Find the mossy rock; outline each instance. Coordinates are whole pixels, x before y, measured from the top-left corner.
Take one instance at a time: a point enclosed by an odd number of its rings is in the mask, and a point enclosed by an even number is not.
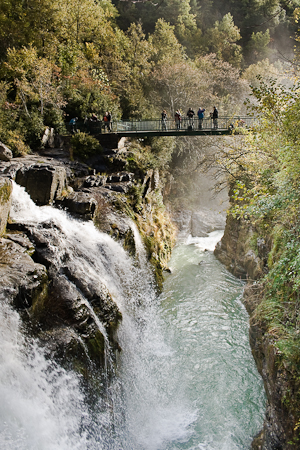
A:
[[[11,205],[12,184],[10,180],[6,178],[0,178],[0,236],[2,236],[5,232],[9,214]]]

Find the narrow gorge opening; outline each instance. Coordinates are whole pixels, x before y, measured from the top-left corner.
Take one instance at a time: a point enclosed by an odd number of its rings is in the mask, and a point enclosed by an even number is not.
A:
[[[139,257],[132,260],[117,242],[97,230],[91,222],[82,222],[69,217],[66,213],[48,206],[37,207],[21,187],[14,185],[12,219],[30,228],[33,235],[47,238],[52,258],[59,274],[78,297],[82,306],[88,303],[83,294],[87,288],[78,284],[75,277],[84,278],[87,287],[101,282],[116,303],[122,315],[122,321],[118,331],[118,342],[122,349],[114,362],[114,353],[101,321],[96,321],[99,330],[104,336],[107,374],[93,373],[93,392],[84,388],[84,378],[68,368],[67,360],[62,366],[51,361],[51,350],[25,334],[17,311],[12,310],[7,298],[1,302],[1,387],[3,402],[0,411],[2,418],[0,443],[2,449],[44,450],[95,449],[112,450],[165,450],[170,449],[240,450],[249,448],[254,435],[261,428],[264,410],[263,386],[254,364],[248,341],[248,316],[241,302],[243,283],[229,274],[214,256],[212,250],[222,234],[219,230],[202,238],[180,237],[170,264],[172,274],[167,276],[162,295],[157,297],[152,277],[140,239],[135,229],[136,248]]]

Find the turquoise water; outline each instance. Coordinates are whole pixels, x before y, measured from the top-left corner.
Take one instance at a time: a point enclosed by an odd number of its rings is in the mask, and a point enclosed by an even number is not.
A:
[[[211,238],[195,239],[185,244],[180,244],[175,248],[170,265],[172,272],[166,279],[161,300],[161,314],[166,325],[167,335],[171,346],[175,349],[173,357],[174,373],[181,390],[184,390],[186,397],[185,401],[194,407],[196,417],[191,425],[191,436],[184,442],[173,442],[165,448],[172,449],[195,449],[220,450],[249,449],[252,437],[258,432],[262,425],[265,405],[265,399],[262,381],[256,369],[249,345],[248,334],[248,315],[241,301],[243,283],[231,275],[213,255],[214,239],[219,238],[216,232]]]
[[[24,335],[19,314],[11,308],[9,298],[0,298],[0,449],[6,450],[249,450],[252,438],[263,425],[265,398],[261,379],[257,372],[248,342],[248,316],[241,302],[243,283],[228,273],[213,255],[214,246],[221,237],[221,232],[212,233],[206,238],[190,239],[177,245],[170,262],[171,274],[167,274],[162,295],[157,295],[141,240],[134,226],[138,258],[132,261],[122,247],[108,236],[95,229],[92,223],[82,223],[69,218],[64,212],[49,207],[37,208],[22,189],[15,187],[13,218],[38,226],[45,221],[56,226],[40,228],[48,240],[53,240],[58,263],[67,261],[60,255],[69,255],[78,272],[91,283],[103,282],[120,308],[123,318],[118,331],[118,340],[122,349],[114,366],[115,376],[108,378],[104,395],[93,394],[92,405],[82,388],[82,379],[78,374],[64,369],[50,359],[39,342]],[[112,364],[110,349],[107,343],[107,365]],[[98,323],[99,330],[104,332],[102,323]]]

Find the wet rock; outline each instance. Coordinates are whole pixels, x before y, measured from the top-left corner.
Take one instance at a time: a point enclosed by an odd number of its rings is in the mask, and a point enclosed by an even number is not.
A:
[[[96,323],[97,317],[93,310],[79,290],[63,276],[58,274],[52,279],[48,297],[42,302],[36,302],[31,314],[34,322],[39,324],[37,331],[38,336],[46,347],[52,358],[60,361],[62,365],[81,372],[85,375],[84,371],[89,371],[92,365],[98,368],[104,367],[105,361],[105,337],[100,331]],[[107,331],[103,331],[105,335]]]
[[[263,272],[263,263],[261,259],[255,253],[251,248],[245,255],[244,258],[243,265],[245,268],[248,277],[253,280],[256,280],[260,278]]]
[[[68,197],[62,198],[57,200],[56,204],[67,210],[71,213],[75,215],[83,216],[87,219],[93,219],[97,205],[95,198],[93,198],[92,194],[85,192],[79,191],[71,193]]]
[[[34,202],[39,205],[44,205],[51,204],[56,198],[61,196],[63,190],[66,188],[67,184],[66,169],[62,166],[40,165],[35,165],[31,166],[25,166],[18,170],[16,174],[16,183],[24,187]]]
[[[0,179],[0,236],[2,236],[6,228],[8,218],[11,205],[12,184],[10,180],[8,178],[2,177]]]
[[[40,223],[37,227],[20,223],[18,228],[26,232],[27,238],[23,233],[11,232],[9,236],[11,240],[5,240],[5,246],[0,254],[1,266],[0,275],[4,293],[12,291],[11,297],[14,305],[19,309],[26,308],[34,333],[41,338],[55,359],[66,357],[71,367],[76,370],[82,371],[94,364],[99,368],[104,366],[105,345],[109,345],[114,349],[119,350],[116,335],[116,331],[121,318],[121,314],[106,287],[101,280],[101,274],[96,282],[78,268],[74,261],[72,249],[62,245],[61,237],[64,231],[51,220]],[[30,246],[28,240],[34,244],[34,252],[31,259],[26,251]],[[49,281],[49,286],[45,287],[44,280]],[[22,245],[16,243],[17,239]]]
[[[21,232],[17,231],[13,232],[13,231],[9,233],[5,233],[5,238],[10,240],[18,244],[22,247],[23,247],[26,252],[30,256],[34,253],[35,249],[33,244],[25,234]]]
[[[228,216],[227,219],[224,235],[221,240],[217,245],[214,252],[215,256],[223,263],[228,270],[236,276],[245,279],[257,280],[262,276],[264,269],[265,263],[254,251],[250,246],[251,238],[254,233],[250,226],[250,225],[239,220],[235,220],[232,216]]]
[[[0,296],[9,300],[16,308],[21,309],[29,308],[34,304],[37,299],[44,299],[47,294],[48,280],[47,273],[45,267],[34,262],[31,257],[27,254],[25,249],[18,244],[7,239],[1,238],[0,241]]]
[[[202,211],[192,212],[191,223],[191,235],[194,237],[207,237],[208,233],[212,232],[216,230],[223,230],[225,227],[225,218],[221,215],[208,209],[202,208]]]

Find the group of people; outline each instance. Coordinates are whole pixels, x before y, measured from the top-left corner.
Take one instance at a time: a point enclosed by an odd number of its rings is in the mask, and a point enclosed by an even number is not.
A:
[[[107,111],[103,116],[102,121],[103,127],[104,125],[104,131],[106,128],[109,132],[113,131],[111,129],[112,116],[110,111]],[[92,124],[93,123],[101,122],[95,113],[93,113],[90,118],[89,120]]]
[[[111,127],[112,123],[112,116],[110,111],[106,111],[101,121],[94,112],[88,120],[87,116],[83,124],[87,125],[93,123],[102,122],[104,129],[111,133],[112,129]],[[188,130],[194,130],[194,121],[195,113],[192,108],[189,108],[186,115],[188,119]],[[198,120],[198,128],[201,129],[203,128],[203,123],[205,112],[205,108],[199,107],[197,112]],[[213,123],[213,128],[216,129],[218,128],[218,110],[214,105],[213,112],[209,113]],[[175,119],[176,129],[179,130],[181,129],[181,125],[183,118],[183,116],[179,109],[175,113]],[[168,118],[166,110],[163,110],[161,114],[161,125],[162,131],[167,131],[167,120]],[[72,133],[75,133],[77,130],[76,124],[79,118],[76,117],[71,119],[69,123]]]
[[[189,108],[186,115],[188,119],[188,129],[191,130],[194,128],[194,119],[195,113],[192,108]],[[213,112],[209,113],[213,123],[214,130],[218,128],[218,111],[215,105],[213,108]],[[199,107],[197,112],[198,120],[198,128],[201,129],[203,128],[203,121],[205,112],[205,108]],[[181,125],[183,118],[183,116],[179,109],[175,113],[175,119],[176,129],[179,130],[181,129]],[[162,127],[162,131],[167,131],[167,113],[164,109],[161,114]]]
[[[102,121],[103,126],[104,124],[104,130],[107,130],[106,129],[110,132],[112,131],[111,127],[112,121],[112,116],[110,111],[106,111],[104,115]],[[87,126],[90,124],[93,124],[101,121],[94,112],[90,118],[86,117],[84,121],[84,125]],[[69,125],[72,133],[76,133],[77,132],[77,128],[76,124],[78,121],[78,117],[74,117],[69,121]]]

